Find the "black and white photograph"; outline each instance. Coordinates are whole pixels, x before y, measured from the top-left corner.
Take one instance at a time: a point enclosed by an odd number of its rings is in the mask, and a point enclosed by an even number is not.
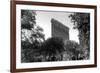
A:
[[[25,63],[40,62],[44,62],[69,61],[87,60],[91,59],[90,58],[90,13],[78,12],[59,11],[53,11],[39,10],[35,10],[21,9],[21,41],[21,63]]]
[[[97,62],[96,61],[96,6],[88,5],[80,5],[68,4],[54,3],[34,2],[30,2],[16,1],[14,7],[12,7],[11,27],[11,68],[12,72],[20,72],[35,71],[52,70],[67,69],[95,67],[96,67]]]

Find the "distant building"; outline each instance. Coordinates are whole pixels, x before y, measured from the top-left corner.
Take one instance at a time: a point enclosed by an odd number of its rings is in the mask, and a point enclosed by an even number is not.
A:
[[[52,31],[52,37],[59,37],[63,39],[64,40],[69,40],[69,28],[57,20],[53,19],[51,19],[51,25],[52,23],[51,27],[52,26],[51,30],[52,28],[51,33]]]

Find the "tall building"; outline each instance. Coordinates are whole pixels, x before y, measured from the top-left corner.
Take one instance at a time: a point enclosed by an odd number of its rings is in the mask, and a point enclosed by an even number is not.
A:
[[[51,19],[51,25],[52,23],[51,27],[52,26],[51,30],[52,28],[51,32],[52,30],[52,37],[59,37],[63,39],[64,40],[69,40],[69,28],[57,20],[55,19]]]

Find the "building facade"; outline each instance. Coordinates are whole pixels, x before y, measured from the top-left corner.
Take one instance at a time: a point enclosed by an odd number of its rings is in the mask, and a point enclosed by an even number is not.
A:
[[[52,30],[52,37],[59,37],[63,39],[64,40],[69,40],[69,28],[57,20],[55,19],[51,19],[51,25],[52,23],[51,27],[52,26],[51,30],[52,28],[51,32]]]

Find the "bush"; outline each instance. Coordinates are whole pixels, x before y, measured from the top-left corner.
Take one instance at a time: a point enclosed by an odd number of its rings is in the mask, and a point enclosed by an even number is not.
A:
[[[69,56],[69,60],[74,60],[78,59],[79,51],[79,44],[77,42],[69,40],[67,40],[63,43],[65,44],[64,48],[65,47],[67,55]],[[68,58],[68,57],[67,56],[67,58]]]
[[[42,52],[44,54],[45,58],[47,61],[56,61],[58,59],[56,58],[58,54],[61,54],[62,51],[64,51],[64,44],[62,38],[59,38],[59,37],[53,37],[46,40],[42,45],[41,47],[41,51],[40,52]],[[48,56],[48,57],[47,56]],[[46,58],[47,57],[47,58]]]

